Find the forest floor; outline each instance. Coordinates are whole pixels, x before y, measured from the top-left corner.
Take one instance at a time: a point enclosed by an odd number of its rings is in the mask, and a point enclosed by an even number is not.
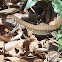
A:
[[[58,43],[57,34],[58,30],[60,30],[59,28],[60,28],[61,20],[53,10],[51,3],[52,2],[47,3],[43,1],[44,2],[37,2],[36,5],[35,5],[27,10],[25,8],[26,2],[20,2],[17,0],[9,0],[9,2],[7,1],[6,0],[4,5],[3,0],[0,3],[1,3],[0,6],[1,7],[0,10],[0,61],[5,62],[62,62],[62,50],[58,51],[59,46],[60,48],[60,43]],[[58,19],[60,22],[57,22]],[[49,28],[50,26],[51,24],[51,28]],[[53,28],[56,27],[56,29]],[[58,26],[58,29],[57,27]],[[59,37],[60,39],[60,36]]]

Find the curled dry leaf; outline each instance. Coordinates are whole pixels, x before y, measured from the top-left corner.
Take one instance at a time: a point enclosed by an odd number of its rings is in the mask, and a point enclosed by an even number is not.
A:
[[[20,39],[22,40],[14,41],[12,41],[5,44],[5,51],[9,51],[10,50],[16,46],[18,44],[22,45],[24,41],[25,40]]]
[[[45,45],[46,39],[43,40],[40,41],[40,42],[43,48],[44,43]]]
[[[18,44],[15,46],[17,47],[10,50],[6,52],[8,53],[8,54],[14,57],[19,57],[21,55],[19,54],[24,54],[24,50],[19,46],[17,46]]]
[[[36,40],[38,41],[36,37],[33,35],[32,35],[29,40],[33,41]]]
[[[12,41],[5,44],[5,51],[8,51],[15,47],[16,45],[19,41]]]
[[[8,54],[14,57],[18,57],[19,56],[16,52],[15,48],[14,48],[9,51],[7,51]]]
[[[0,62],[5,62],[4,59],[4,55],[0,55]]]
[[[57,34],[57,33],[58,32],[54,31],[51,33],[54,38],[56,38]]]
[[[54,42],[58,43],[58,41],[53,38],[48,38],[50,39],[49,42],[50,43]]]
[[[10,32],[9,31],[6,27],[4,31],[6,32]]]
[[[18,30],[18,35],[14,36],[11,40],[13,40],[20,39],[23,33],[22,34],[22,30],[21,32],[19,31]]]
[[[53,58],[52,57],[50,61],[53,62],[59,62],[60,60],[60,58],[59,57],[62,52],[58,52],[58,54],[56,54]]]
[[[11,8],[15,7],[18,8],[16,7],[21,7],[23,5],[17,4],[15,4],[8,2],[9,3],[5,4]]]
[[[7,13],[5,14],[11,13],[9,14],[14,13],[16,13],[14,12],[18,9],[14,8],[8,8],[10,9],[5,9],[0,11],[0,13]]]
[[[0,36],[0,39],[6,42],[9,42],[10,41],[10,37],[8,37]]]
[[[48,60],[49,62],[52,58],[58,54],[59,53],[55,51],[52,51],[48,52]]]
[[[58,41],[53,38],[49,38],[49,40],[47,40],[45,39],[40,41],[40,42],[42,46],[43,47],[49,49],[50,49],[50,44],[54,45],[55,46],[59,47],[59,45]]]
[[[36,59],[32,62],[43,62],[43,60],[41,59]]]
[[[31,52],[35,51],[33,50],[37,48],[38,48],[38,42],[37,38],[33,35],[31,37],[24,41],[23,46],[25,48],[27,48],[25,49]]]
[[[33,34],[33,30],[32,30],[28,32],[28,36],[31,37]]]
[[[32,58],[36,57],[31,53],[29,53],[27,58]],[[30,56],[31,56],[32,57],[30,57]]]
[[[5,57],[5,61],[7,59],[11,61],[12,62],[21,60],[19,59],[21,58],[14,57]]]
[[[21,58],[19,62],[29,62],[26,60],[22,59]]]
[[[3,25],[2,20],[2,18],[0,18],[0,25]]]
[[[24,54],[23,43],[20,43],[16,45],[16,49],[18,50],[18,54],[17,52],[18,55],[23,54]]]
[[[43,40],[41,40],[40,43],[41,44],[43,48],[49,49],[49,42],[45,39]]]
[[[36,50],[39,46],[38,47],[38,42],[39,41],[35,40],[31,42],[29,46],[29,51],[32,52]]]
[[[20,25],[19,26],[18,35],[17,35],[10,40],[13,40],[20,39],[23,33]]]
[[[49,43],[51,43],[56,46],[59,47],[59,45],[58,41],[53,38],[50,38]]]
[[[4,47],[5,45],[3,41],[0,41],[0,53],[4,53]]]
[[[45,48],[39,48],[35,50],[35,53],[39,55],[40,57],[44,58],[45,56],[46,57],[45,51],[46,52],[49,50]],[[43,57],[43,56],[44,56],[44,57]]]
[[[47,62],[47,59],[45,59],[44,62]]]
[[[24,14],[16,13],[13,15],[17,17],[20,19],[23,17],[28,17],[28,14]]]
[[[24,12],[28,13],[28,11],[25,7],[24,10]],[[27,16],[28,16],[28,15],[27,14]]]
[[[45,48],[37,48],[36,51],[43,52],[47,52],[49,50]]]

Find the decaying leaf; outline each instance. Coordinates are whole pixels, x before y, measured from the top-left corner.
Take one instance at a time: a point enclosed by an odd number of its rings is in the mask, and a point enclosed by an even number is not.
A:
[[[14,57],[5,57],[5,61],[7,59],[11,61],[12,62],[21,60],[19,59],[21,58]]]
[[[10,41],[10,37],[8,37],[0,36],[0,39],[6,42],[9,42]]]
[[[45,59],[44,62],[47,62],[47,59]]]
[[[14,57],[18,57],[19,56],[16,52],[15,48],[14,48],[9,51],[7,51],[8,54]]]
[[[0,62],[4,62],[4,55],[0,55]]]
[[[0,41],[0,53],[4,53],[4,50],[5,46],[4,48],[5,45],[3,41]]]
[[[41,59],[36,59],[32,62],[43,62],[43,60]]]
[[[2,11],[1,9],[0,14],[4,13],[8,14],[11,13],[9,14],[14,13],[15,13],[17,9],[15,8],[11,8],[3,10]]]
[[[13,40],[20,39],[22,35],[22,30],[21,32],[19,31],[18,30],[18,35],[17,35],[10,39]]]
[[[57,28],[59,28],[59,27],[61,23],[61,17],[58,24],[56,21],[58,21],[59,17],[57,17],[57,20],[54,16],[55,15],[57,14],[54,14],[53,10],[50,9],[53,9],[51,3],[52,2],[47,3],[43,1],[37,2],[35,6],[31,7],[29,7],[31,8],[27,10],[29,11],[26,11],[25,6],[26,6],[26,2],[22,2],[19,0],[0,0],[0,41],[1,39],[0,44],[0,62],[2,61],[3,62],[50,62],[48,61],[53,62],[57,62],[57,61],[61,62],[62,60],[62,54],[59,54],[62,52],[57,52],[57,49],[60,45],[55,38],[56,38],[56,36],[57,32],[55,31],[54,31],[50,34],[52,34],[52,36],[50,35],[46,35],[43,39],[43,35],[37,35],[35,35],[39,32],[41,33],[43,29],[43,28],[40,27],[38,30],[36,26],[38,24],[40,25],[37,27],[42,26],[46,26],[46,27],[50,25],[52,25],[50,26],[54,25],[51,30],[53,29],[53,30]],[[23,21],[25,22],[21,22],[19,26],[18,22],[19,24],[18,20],[21,19],[24,19],[21,21],[25,20]],[[50,29],[50,27],[48,31],[48,29],[46,30],[45,29],[43,34],[46,32],[48,32]],[[32,29],[31,26],[30,27],[28,25],[33,25],[31,23],[35,24],[32,27]],[[36,31],[37,33],[33,35],[33,31],[35,33]],[[54,18],[54,21],[49,21],[52,20],[53,20],[53,16]],[[30,29],[31,27],[31,30],[31,31],[28,32]],[[46,3],[45,7],[44,4],[44,3]],[[34,17],[32,16],[33,14],[34,16]],[[25,31],[27,29],[27,30],[25,33]],[[28,27],[30,28],[28,29],[27,28],[28,28]],[[17,19],[18,17],[19,19]],[[25,26],[26,28],[25,30]],[[46,36],[46,40],[45,38]],[[40,37],[40,41],[39,39]],[[26,23],[27,21],[27,24]],[[22,24],[24,25],[21,25]]]
[[[15,47],[16,47],[17,44],[20,44],[20,46],[23,45],[24,40],[20,40],[16,41],[12,41],[5,44],[5,51],[8,51]]]

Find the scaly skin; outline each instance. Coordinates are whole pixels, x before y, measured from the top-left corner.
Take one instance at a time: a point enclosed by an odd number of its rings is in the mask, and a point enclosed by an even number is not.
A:
[[[62,17],[61,19],[58,15],[56,19],[53,19],[56,21],[55,25],[47,25],[49,24],[41,25],[34,25],[24,21],[25,20],[20,19],[15,16],[11,15],[10,15],[7,17],[15,18],[18,23],[22,25],[24,25],[24,27],[28,30],[33,30],[33,33],[39,35],[46,35],[50,33],[50,32],[55,30],[59,28],[62,23]]]

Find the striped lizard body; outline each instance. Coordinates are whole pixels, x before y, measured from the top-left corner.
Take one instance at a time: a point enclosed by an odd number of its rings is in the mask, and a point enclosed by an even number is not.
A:
[[[7,16],[15,19],[16,19],[16,20],[19,24],[24,25],[24,27],[28,30],[33,30],[33,33],[39,35],[46,35],[55,30],[59,28],[62,23],[62,17],[61,19],[58,15],[56,19],[54,19],[56,23],[54,24],[56,25],[47,25],[49,24],[41,25],[34,25],[27,22],[21,19],[20,19],[17,17],[13,15],[9,15]]]

